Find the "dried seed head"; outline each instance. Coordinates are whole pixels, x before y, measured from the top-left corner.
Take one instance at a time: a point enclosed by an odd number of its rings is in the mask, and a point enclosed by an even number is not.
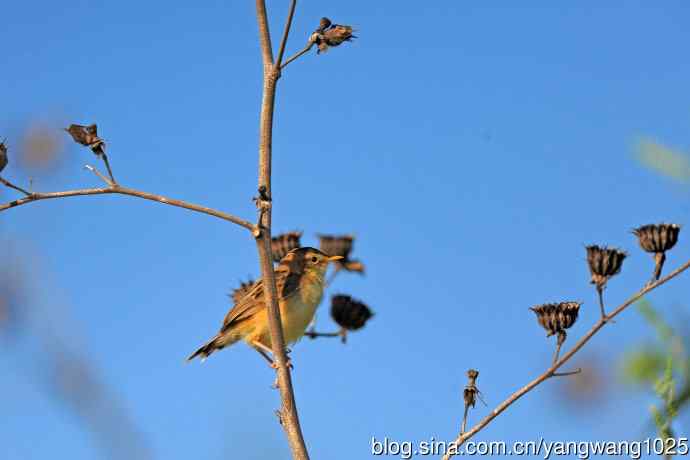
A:
[[[8,162],[7,148],[5,144],[5,140],[3,140],[0,144],[0,173],[7,166]]]
[[[300,240],[303,232],[298,232],[290,232],[278,235],[272,238],[271,243],[272,254],[274,262],[279,262],[289,251],[301,247]]]
[[[326,29],[331,26],[332,23],[329,18],[325,17],[322,17],[320,21],[318,31],[322,32]]]
[[[240,300],[244,298],[254,286],[255,281],[250,279],[245,282],[241,282],[240,286],[234,289],[230,295],[229,295],[236,305]]]
[[[633,230],[633,233],[639,238],[639,243],[643,250],[652,253],[662,253],[673,248],[677,242],[680,229],[680,225],[674,224],[660,223],[662,224],[655,224],[645,225]]]
[[[473,369],[469,369],[467,372],[467,375],[471,383],[472,383],[476,382],[477,376],[478,378],[479,373],[477,370]]]
[[[530,308],[537,316],[538,323],[547,331],[547,337],[559,333],[563,333],[575,323],[577,319],[581,303],[572,301],[567,302],[551,303],[535,306]]]
[[[354,299],[347,295],[340,294],[332,296],[331,305],[331,315],[333,319],[338,325],[347,330],[353,331],[362,328],[373,315],[370,309],[363,303]]]
[[[344,42],[349,41],[357,37],[353,35],[353,27],[345,25],[332,24],[330,20],[325,17],[321,19],[319,27],[310,38],[310,40],[317,44],[318,48],[317,54],[327,51],[329,47],[333,47],[338,46]]]
[[[363,274],[365,270],[364,264],[357,260],[350,259],[350,254],[353,248],[353,243],[354,237],[351,235],[340,235],[336,236],[332,235],[318,235],[320,242],[320,250],[326,254],[333,256],[340,256],[344,258],[336,262],[337,267],[349,271],[361,273]]]
[[[74,141],[82,145],[90,147],[93,152],[97,155],[102,155],[105,151],[105,143],[97,134],[97,125],[95,124],[85,126],[83,125],[71,124],[70,127],[65,129],[72,137]]]
[[[596,245],[586,246],[587,254],[587,260],[591,275],[591,283],[597,285],[600,289],[605,285],[609,278],[619,273],[622,267],[622,263],[627,256],[627,254],[619,249],[602,247]]]
[[[464,389],[463,393],[463,397],[466,407],[475,407],[476,401],[477,396],[479,392],[478,388],[476,386],[476,380],[479,374],[478,370],[470,369],[466,372],[469,380],[468,383]]]

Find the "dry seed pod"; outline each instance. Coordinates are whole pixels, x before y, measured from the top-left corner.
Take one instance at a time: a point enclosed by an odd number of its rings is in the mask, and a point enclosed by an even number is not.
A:
[[[272,254],[274,262],[279,262],[291,250],[301,247],[300,240],[303,232],[290,232],[278,235],[272,238],[271,243]]]
[[[8,162],[7,148],[5,144],[5,140],[3,140],[0,144],[0,173],[7,166]]]
[[[240,300],[244,298],[254,286],[254,280],[249,279],[245,282],[241,282],[240,286],[234,289],[230,295],[229,295],[233,301],[234,304],[237,304]]]
[[[322,32],[332,25],[332,23],[329,18],[325,17],[322,17],[319,24],[319,28],[316,30]]]
[[[74,141],[82,145],[87,146],[97,155],[103,155],[105,152],[105,143],[97,134],[97,125],[93,124],[87,126],[75,124],[71,124],[70,127],[65,129],[72,137]]]
[[[553,364],[557,362],[561,347],[566,339],[567,335],[565,330],[569,328],[576,322],[581,304],[578,302],[570,301],[568,302],[552,303],[535,306],[530,308],[537,316],[538,322],[547,332],[547,337],[557,334],[557,345],[553,360]]]
[[[373,315],[370,309],[363,303],[354,299],[347,295],[340,294],[332,296],[331,305],[331,315],[333,319],[339,326],[345,330],[352,331],[361,329]]]
[[[353,27],[345,25],[332,24],[330,20],[325,17],[321,19],[319,27],[310,38],[318,47],[317,54],[327,51],[329,47],[333,47],[338,46],[344,42],[349,41],[357,37],[353,35]]]
[[[472,369],[467,370],[468,383],[463,392],[464,402],[467,407],[475,407],[477,394],[479,392],[476,386],[476,380],[479,374],[478,370]]]
[[[349,271],[361,273],[363,274],[365,270],[364,264],[359,261],[350,259],[350,254],[353,248],[353,243],[354,237],[351,235],[340,235],[336,236],[332,235],[318,235],[320,242],[320,250],[325,253],[332,256],[341,256],[344,258],[336,262],[336,267]]]
[[[558,333],[564,331],[572,326],[577,320],[581,303],[572,301],[566,302],[544,304],[536,306],[530,308],[537,316],[538,323],[547,331],[547,337]]]
[[[614,276],[620,272],[624,260],[628,255],[619,249],[602,247],[596,245],[586,246],[587,254],[587,260],[591,275],[591,283],[595,284],[599,287],[603,287],[610,277]]]
[[[660,223],[662,224],[653,224],[645,225],[633,230],[633,233],[638,237],[639,243],[643,250],[654,254],[655,264],[655,268],[653,280],[659,280],[665,259],[665,252],[673,248],[677,242],[680,229],[680,225],[674,224]]]
[[[628,255],[619,249],[602,247],[595,245],[586,246],[587,254],[587,260],[591,275],[591,283],[596,285],[597,292],[598,294],[602,319],[606,317],[603,298],[603,290],[608,280],[620,272],[624,260]]]

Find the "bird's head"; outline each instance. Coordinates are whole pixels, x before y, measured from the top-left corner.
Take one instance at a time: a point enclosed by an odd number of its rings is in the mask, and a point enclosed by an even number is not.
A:
[[[311,273],[316,274],[320,277],[324,276],[330,262],[342,259],[342,256],[330,256],[315,248],[309,247],[301,247],[290,251],[280,262],[280,265],[287,266],[290,272],[295,273]]]

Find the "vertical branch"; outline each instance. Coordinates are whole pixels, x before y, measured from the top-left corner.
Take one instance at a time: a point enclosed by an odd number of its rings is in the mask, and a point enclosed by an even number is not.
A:
[[[283,36],[279,47],[279,51],[277,59],[275,64],[276,68],[280,69],[282,62],[291,26],[296,6],[296,0],[291,0],[290,8],[288,14],[285,25]]]
[[[265,289],[264,293],[268,311],[269,327],[274,360],[277,365],[277,377],[282,403],[279,413],[280,421],[286,433],[293,458],[297,460],[308,460],[309,458],[301,430],[294,396],[281,323],[271,250],[271,217],[272,207],[271,176],[273,115],[274,111],[276,86],[280,73],[280,66],[273,64],[272,48],[265,3],[265,0],[256,0],[257,17],[264,69],[263,78],[263,93],[260,117],[259,162],[259,196],[257,202],[259,209],[259,222],[256,240]],[[286,26],[283,42],[286,41],[295,4],[293,0]],[[284,43],[281,43],[281,50],[284,50]]]

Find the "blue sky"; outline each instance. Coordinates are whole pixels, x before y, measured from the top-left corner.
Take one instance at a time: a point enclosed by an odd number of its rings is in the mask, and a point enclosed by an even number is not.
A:
[[[637,141],[646,137],[687,152],[690,125],[688,5],[678,0],[660,7],[642,1],[557,3],[553,2],[356,2],[299,2],[287,53],[300,50],[321,16],[356,27],[359,39],[320,56],[309,54],[288,67],[279,83],[274,144],[274,231],[304,230],[304,244],[316,245],[315,233],[355,233],[355,256],[367,263],[368,276],[340,275],[328,295],[343,291],[369,303],[377,316],[344,347],[336,341],[303,341],[294,347],[296,397],[312,459],[368,458],[371,437],[417,441],[455,437],[462,413],[461,390],[468,367],[480,369],[478,384],[490,408],[477,405],[471,423],[547,366],[555,343],[545,339],[528,307],[544,302],[575,299],[585,302],[569,343],[596,321],[598,310],[585,263],[585,243],[620,245],[631,253],[620,276],[611,281],[605,297],[615,304],[642,285],[652,271],[652,258],[638,249],[630,228],[663,220],[688,225],[688,190],[641,167],[633,158]],[[39,459],[58,454],[74,460],[104,458],[96,437],[72,411],[45,392],[36,375],[47,356],[44,339],[53,334],[91,363],[156,459],[288,458],[287,446],[273,412],[279,403],[272,372],[258,356],[242,344],[217,354],[203,364],[184,364],[184,357],[215,333],[229,305],[225,294],[240,281],[259,272],[254,243],[243,229],[213,218],[126,197],[100,196],[37,203],[5,212],[1,221],[5,260],[17,260],[33,275],[27,321],[41,340],[26,334],[2,339],[0,398],[4,421],[0,441],[2,459]],[[160,2],[24,2],[4,6],[0,132],[16,150],[26,125],[98,122],[117,178],[126,186],[196,202],[254,219],[261,67],[253,2],[164,3]],[[587,409],[562,399],[563,381],[550,381],[523,399],[480,434],[477,440],[617,440],[642,438],[652,395],[619,386]],[[2,176],[44,192],[101,185],[82,166],[95,160],[89,151],[67,142],[62,159],[49,171],[8,166]],[[655,336],[632,310],[587,346],[613,378],[622,352]],[[686,316],[688,279],[682,278],[649,297],[671,319]],[[268,2],[274,33],[281,32],[287,0]],[[668,259],[669,269],[689,258],[684,234]],[[334,327],[322,305],[318,329]],[[675,427],[687,436],[687,417]],[[3,201],[15,195],[3,189]]]

